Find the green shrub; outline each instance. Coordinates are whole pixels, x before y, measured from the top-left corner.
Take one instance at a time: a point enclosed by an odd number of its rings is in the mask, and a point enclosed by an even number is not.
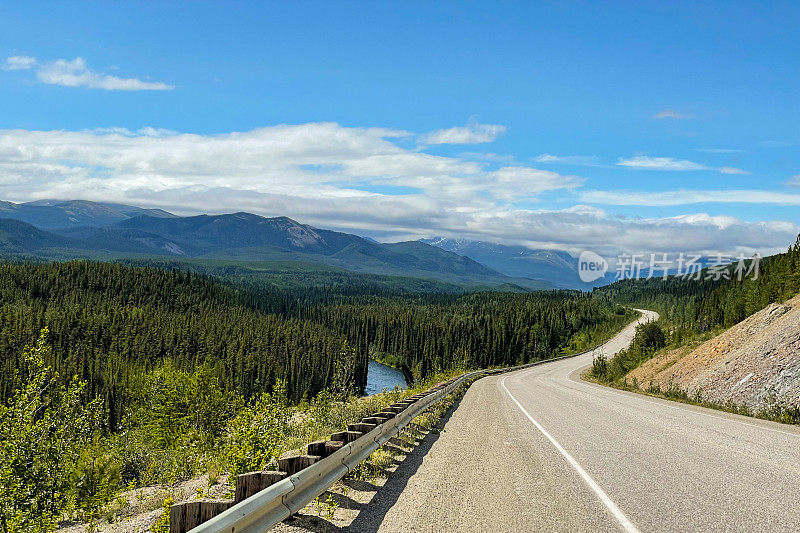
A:
[[[52,359],[51,348],[47,343],[48,331],[43,329],[35,346],[25,346],[22,357],[23,364],[18,386],[6,405],[0,405],[0,523],[5,531],[23,532],[30,531],[48,531],[54,528],[59,518],[67,511],[72,503],[82,448],[89,443],[99,424],[100,406],[98,401],[84,403],[84,383],[73,379],[63,386],[59,375],[44,362]]]
[[[177,446],[180,441],[185,441],[188,434],[194,434],[195,438],[208,437],[212,439],[221,435],[228,420],[233,417],[241,403],[233,392],[224,392],[220,384],[219,377],[211,366],[204,364],[191,373],[175,368],[169,360],[143,377],[143,382],[134,388],[135,397],[133,414],[128,421],[128,425],[146,428],[150,440],[161,447],[167,448]]]
[[[608,363],[607,359],[604,355],[600,354],[593,358],[592,368],[591,371],[591,375],[596,378],[602,380],[606,379],[608,371]]]
[[[75,479],[74,493],[76,510],[83,516],[93,515],[112,499],[121,486],[122,476],[122,462],[118,454],[108,446],[107,442],[103,441],[99,432],[96,432],[90,444],[81,450],[75,468]]]
[[[648,323],[637,326],[635,335],[630,347],[617,353],[613,358],[607,360],[602,355],[595,359],[591,372],[592,377],[608,382],[621,381],[627,373],[636,368],[646,361],[652,358],[655,353],[666,346],[666,336],[657,321]]]
[[[283,387],[280,382],[273,393],[263,393],[259,399],[250,406],[243,408],[229,424],[224,454],[231,476],[250,471],[265,469],[279,457],[291,418],[289,409],[286,404]]]
[[[637,326],[633,346],[644,352],[645,351],[654,352],[666,346],[666,337],[663,331],[657,322],[649,322]]]

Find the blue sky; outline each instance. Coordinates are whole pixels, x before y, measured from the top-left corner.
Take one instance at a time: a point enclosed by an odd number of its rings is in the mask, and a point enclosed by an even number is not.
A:
[[[500,2],[306,3],[31,2],[0,6],[0,196],[13,202],[50,197],[108,200],[165,207],[181,213],[251,211],[266,215],[290,215],[302,221],[391,240],[442,234],[566,249],[719,251],[784,249],[800,230],[800,39],[800,6],[790,3],[520,3]]]

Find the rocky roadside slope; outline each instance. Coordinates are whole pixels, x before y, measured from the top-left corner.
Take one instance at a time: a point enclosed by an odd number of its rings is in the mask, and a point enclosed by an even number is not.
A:
[[[720,404],[732,404],[746,407],[756,414],[777,405],[785,407],[800,407],[800,295],[780,304],[772,304],[724,332],[693,349],[675,350],[657,356],[626,375],[626,382],[643,390],[657,388],[663,392],[670,390],[680,390],[692,397],[699,395],[704,400]]]

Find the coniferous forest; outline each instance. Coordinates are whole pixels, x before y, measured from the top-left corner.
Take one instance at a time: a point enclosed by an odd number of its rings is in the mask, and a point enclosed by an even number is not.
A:
[[[167,272],[151,268],[137,269],[109,263],[72,262],[35,265],[0,264],[0,350],[3,366],[0,388],[5,398],[13,389],[12,379],[24,346],[34,341],[42,328],[48,327],[48,342],[53,348],[53,360],[48,362],[63,376],[75,376],[86,382],[89,397],[103,397],[106,427],[118,427],[131,397],[131,388],[142,375],[167,362],[178,369],[189,370],[205,365],[214,368],[225,390],[235,391],[247,398],[262,391],[270,391],[278,378],[285,381],[290,402],[312,396],[330,384],[335,360],[342,357],[352,357],[355,375],[361,377],[365,370],[351,354],[343,337],[311,322],[252,310],[238,302],[236,292],[228,286],[187,272]]]
[[[771,303],[784,301],[800,292],[800,236],[797,241],[784,253],[760,259],[757,275],[743,276],[741,280],[734,273],[734,266],[728,267],[727,273],[716,279],[709,279],[706,271],[702,272],[699,280],[677,277],[631,280],[624,280],[595,290],[595,296],[627,305],[634,305],[657,311],[677,334],[709,331],[722,327],[727,328],[737,323]]]
[[[782,302],[800,293],[800,235],[797,240],[785,253],[768,256],[759,262],[757,273],[739,278],[735,274],[735,266],[731,264],[718,279],[707,279],[707,271],[702,271],[699,280],[681,278],[625,280],[594,290],[594,296],[626,305],[657,311],[661,316],[656,323],[640,327],[631,347],[619,353],[609,361],[597,360],[593,372],[596,379],[621,385],[626,374],[652,357],[663,348],[676,348],[704,340],[738,323],[772,303]]]
[[[603,298],[577,292],[559,291],[524,293],[445,293],[415,292],[342,284],[333,289],[303,286],[276,288],[268,283],[213,277],[187,270],[74,260],[66,263],[0,263],[0,391],[1,395],[0,523],[4,531],[45,531],[65,517],[92,518],[123,488],[173,482],[211,471],[233,474],[269,466],[283,450],[301,445],[315,435],[340,429],[367,407],[358,397],[365,387],[369,356],[391,358],[413,381],[423,383],[470,369],[514,365],[586,349],[608,337],[633,318],[632,312]]]

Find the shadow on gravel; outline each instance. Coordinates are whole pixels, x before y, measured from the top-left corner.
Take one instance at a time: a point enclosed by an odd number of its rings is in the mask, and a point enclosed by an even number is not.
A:
[[[361,492],[377,492],[380,487],[374,484],[367,481],[350,479],[343,479],[342,482],[344,485],[354,490]]]
[[[416,473],[424,458],[438,439],[441,431],[460,404],[461,399],[459,399],[437,425],[435,430],[429,432],[425,438],[406,457],[398,467],[389,477],[370,502],[364,505],[358,515],[349,526],[343,527],[339,531],[350,533],[372,533],[377,532],[387,512],[397,501],[400,495],[407,485],[410,478]]]
[[[382,487],[367,481],[343,478],[343,484],[358,492],[371,492],[376,493],[368,503],[361,503],[340,494],[324,492],[323,499],[330,495],[343,508],[360,510],[358,515],[349,526],[339,527],[320,516],[306,515],[287,520],[285,523],[293,527],[317,533],[372,533],[377,532],[388,510],[394,505],[410,479],[417,471],[425,456],[437,440],[442,429],[460,404],[462,399],[458,399],[433,430],[418,434],[416,444],[394,472],[389,473],[387,481]]]
[[[360,510],[364,508],[367,504],[365,503],[361,503],[346,496],[338,493],[327,492],[322,495],[323,501],[329,497],[333,499],[339,507],[346,509],[353,510]]]

